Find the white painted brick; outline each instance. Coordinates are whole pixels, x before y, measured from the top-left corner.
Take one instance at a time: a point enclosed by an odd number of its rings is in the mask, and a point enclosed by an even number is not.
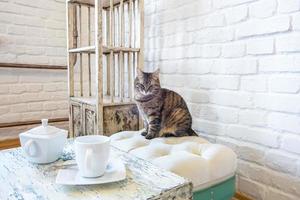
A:
[[[193,129],[202,133],[203,133],[211,135],[224,135],[225,131],[224,132],[225,126],[219,123],[213,122],[206,120],[202,120],[194,119],[193,122]]]
[[[236,123],[238,119],[238,110],[235,108],[231,108],[211,106],[202,106],[199,111],[200,113],[199,117],[208,120],[213,121],[217,121],[225,123]]]
[[[11,94],[20,94],[25,92],[26,91],[26,87],[23,86],[25,85],[11,85],[10,88],[10,90],[9,90]]]
[[[264,165],[265,155],[266,148],[259,145],[243,142],[238,142],[237,145],[237,152],[239,159],[245,160],[251,162],[256,163],[260,165]],[[253,179],[255,175],[251,175],[252,180]]]
[[[252,177],[250,178],[253,180],[258,181],[264,184],[265,185],[267,185],[284,192],[299,196],[300,191],[299,193],[300,184],[298,178],[293,175],[290,175],[286,173],[283,173],[272,170],[252,163],[239,161],[239,172],[242,176],[246,176],[248,178]]]
[[[184,77],[180,75],[161,75],[160,79],[162,87],[163,86],[173,86],[180,87],[184,86],[185,81],[185,77]]]
[[[259,59],[259,71],[266,72],[299,72],[300,70],[300,60],[298,57],[291,55],[275,55],[273,56],[269,56],[263,57]]]
[[[214,89],[218,88],[225,89],[233,90],[237,90],[239,85],[239,77],[237,76],[233,76],[227,75],[225,76],[221,75],[217,76],[211,75],[202,75],[200,76],[189,76],[188,79],[189,80],[185,85],[190,88],[199,89],[199,88],[206,89]]]
[[[18,82],[18,78],[19,78],[17,74],[16,76],[15,72],[14,74],[15,70],[13,70],[2,68],[4,69],[0,69],[1,78],[0,79],[0,84],[5,84],[14,83]]]
[[[261,20],[255,19],[242,23],[241,24],[237,26],[237,29],[236,34],[238,38],[240,38],[258,35],[268,34],[281,32],[289,30],[290,26],[290,18],[287,16],[282,16],[278,17],[275,17]],[[272,26],[269,25],[272,24]]]
[[[240,6],[239,6],[231,8],[225,10],[225,15],[226,21],[228,24],[232,24],[240,22],[246,19],[248,15],[248,9],[247,5],[242,5]]]
[[[0,98],[0,106],[5,105],[11,104],[10,103],[10,99],[8,95],[1,95]]]
[[[239,123],[244,125],[257,126],[262,127],[267,125],[267,113],[266,111],[254,110],[241,110],[239,113]]]
[[[213,61],[205,59],[187,59],[189,60],[184,60],[179,67],[178,72],[184,74],[205,74],[209,73],[213,64]]]
[[[222,89],[237,90],[239,88],[240,80],[239,76],[232,75],[228,75],[222,76],[224,75],[220,75],[215,77],[215,82],[217,86],[217,88]]]
[[[260,108],[277,111],[288,112],[295,113],[299,113],[300,111],[300,106],[299,102],[300,100],[300,96],[295,95],[281,94],[256,94],[254,97],[254,103],[255,107]]]
[[[295,195],[299,197],[300,196],[300,192],[299,191],[300,187],[299,178],[294,175],[290,175],[285,173],[279,173],[275,171],[268,170],[267,172],[269,183],[269,185],[282,191],[288,193]]]
[[[198,90],[186,89],[188,90],[184,90],[183,93],[184,93],[183,96],[185,100],[193,103],[207,103],[208,101],[208,95],[206,91],[202,91]]]
[[[268,126],[274,129],[282,131],[287,131],[295,133],[300,134],[300,117],[296,115],[287,114],[283,113],[271,113],[268,117]]]
[[[278,11],[282,13],[287,13],[295,11],[298,11],[300,8],[300,1],[298,0],[278,0]]]
[[[202,27],[220,27],[225,25],[225,18],[223,14],[218,13],[214,13],[214,14],[206,16],[203,19],[203,23]]]
[[[184,48],[180,47],[177,47],[173,48],[163,49],[161,53],[161,58],[162,60],[166,60],[179,59],[185,57],[183,56],[184,54]]]
[[[216,83],[213,76],[209,75],[203,75],[201,76],[189,76],[188,79],[189,80],[186,85],[187,86],[190,88],[199,89],[199,88],[204,89],[212,89],[216,88]]]
[[[300,30],[300,13],[297,12],[293,17],[292,20],[292,29],[295,30]]]
[[[221,59],[215,60],[211,70],[212,73],[221,74],[231,74],[235,75],[242,74],[253,74],[257,72],[257,64],[256,60],[251,58],[252,59]]]
[[[300,88],[300,76],[298,75],[274,75],[270,78],[269,79],[269,87],[272,92],[289,93],[295,93],[299,92]]]
[[[179,9],[177,9],[177,13],[182,13],[178,16],[181,16],[181,19],[183,19],[199,15],[202,15],[209,12],[211,9],[211,1],[209,0],[201,0],[197,1],[194,1],[188,4],[184,4],[184,5],[179,7]]]
[[[241,78],[241,88],[246,91],[255,92],[266,92],[267,90],[267,77],[265,76],[256,75],[252,76],[245,76]]]
[[[235,106],[243,108],[247,108],[252,106],[252,95],[248,93],[239,92],[233,91],[214,91],[209,93],[210,98],[209,99],[210,103],[212,103],[225,106]]]
[[[40,92],[42,89],[42,85],[36,84],[28,84],[30,85],[26,85],[26,91],[29,92]]]
[[[17,113],[23,113],[28,111],[28,109],[27,104],[14,104],[16,105],[12,105],[10,111],[10,112]]]
[[[286,35],[280,36],[276,38],[276,48],[278,52],[300,52],[300,34],[290,34]]]
[[[249,13],[250,17],[259,18],[264,18],[272,16],[276,11],[277,5],[277,4],[276,0],[262,0],[255,2],[251,4],[250,3],[249,9]]]
[[[39,111],[43,109],[43,103],[35,102],[34,103],[30,103],[26,104],[28,105],[28,110],[31,112],[35,111]]]
[[[274,42],[272,38],[263,38],[259,39],[252,39],[247,41],[247,54],[252,55],[266,54],[270,54],[274,53]]]
[[[222,50],[222,56],[225,58],[235,58],[244,56],[246,51],[245,51],[246,49],[245,44],[241,42],[231,42],[231,43],[223,45]]]
[[[232,28],[228,28],[227,27],[223,28],[209,28],[205,29],[195,32],[195,42],[200,44],[215,43],[232,41],[234,38],[234,31]]]
[[[266,155],[266,165],[272,169],[282,172],[293,174],[295,174],[297,170],[297,166],[296,164],[298,159],[294,156],[292,156],[289,154],[281,152],[277,150],[270,150]]]
[[[178,69],[178,67],[183,64],[181,64],[182,62],[169,60],[167,61],[161,61],[163,62],[159,63],[158,67],[159,67],[161,73],[168,74],[176,73]]]
[[[221,8],[226,7],[234,6],[238,5],[243,4],[254,1],[255,0],[225,0],[227,1],[221,0],[213,0],[213,6],[217,8]]]
[[[10,110],[11,109],[7,106],[0,106],[0,115],[4,115],[8,113]]]
[[[292,135],[284,135],[282,141],[282,143],[281,148],[289,152],[294,153],[300,154],[300,136]]]
[[[293,195],[290,195],[283,192],[282,191],[271,188],[270,187],[268,191],[267,191],[265,199],[268,200],[275,200],[273,199],[280,200],[296,200],[300,198]]]
[[[47,102],[43,104],[43,109],[47,111],[53,110],[57,110],[58,106],[58,103],[56,102]]]
[[[258,163],[254,163],[251,161],[239,160],[238,163],[238,168],[237,172],[239,176],[242,176],[247,178],[251,178],[251,180],[263,183],[264,184],[269,184],[269,180],[267,171],[271,171],[271,170],[266,168]],[[264,149],[263,149],[264,151],[266,150]],[[254,148],[256,149],[255,146]],[[264,156],[264,154],[262,155]],[[264,157],[262,158],[264,159]],[[259,147],[258,148],[259,150]]]
[[[21,120],[22,119],[24,121],[33,120],[31,119],[38,120],[45,118],[48,119],[52,118],[51,113],[46,111],[40,112],[42,111],[37,111],[39,112],[30,112],[22,113],[21,117],[22,116]]]
[[[185,53],[185,57],[190,58],[195,58],[193,57],[200,58],[215,58],[220,56],[221,50],[220,45],[192,45],[188,47],[187,46]]]
[[[238,179],[238,190],[243,193],[244,193],[250,197],[256,200],[263,200],[265,197],[265,186],[257,182],[252,181],[249,179],[244,178],[239,176]]]
[[[8,94],[9,92],[9,86],[7,85],[0,85],[0,94]]]
[[[236,125],[231,125],[227,128],[227,132],[226,135],[241,140],[270,147],[278,147],[279,143],[279,134],[273,132],[268,130],[269,129],[256,128],[252,128],[244,126]]]

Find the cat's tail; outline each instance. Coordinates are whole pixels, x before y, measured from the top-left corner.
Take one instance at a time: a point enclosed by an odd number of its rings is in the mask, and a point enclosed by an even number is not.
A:
[[[189,129],[188,130],[188,135],[191,136],[198,136],[198,134],[191,128]]]

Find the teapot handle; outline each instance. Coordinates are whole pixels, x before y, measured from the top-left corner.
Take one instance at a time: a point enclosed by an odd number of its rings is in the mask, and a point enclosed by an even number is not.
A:
[[[35,157],[37,154],[35,145],[35,141],[34,141],[31,139],[30,139],[25,143],[24,148],[24,149],[27,155],[31,157]],[[33,150],[32,148],[33,146]]]

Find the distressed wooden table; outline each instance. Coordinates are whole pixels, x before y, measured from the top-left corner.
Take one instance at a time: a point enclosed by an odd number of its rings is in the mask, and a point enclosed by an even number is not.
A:
[[[58,200],[62,199],[67,200],[79,200],[83,199],[94,200],[111,200],[115,199],[130,200],[136,199],[140,200],[145,199],[192,199],[192,186],[189,181],[170,172],[158,168],[149,162],[135,157],[120,150],[114,147],[111,148],[112,155],[122,159],[126,166],[127,174],[127,178],[122,181],[102,185],[84,186],[65,186],[56,184],[55,180],[58,170],[67,166],[74,162],[73,141],[70,140],[66,146],[63,154],[59,160],[53,163],[44,165],[33,164],[26,160],[21,148],[0,151],[0,200],[7,200],[13,199],[24,200],[40,200],[53,199]]]

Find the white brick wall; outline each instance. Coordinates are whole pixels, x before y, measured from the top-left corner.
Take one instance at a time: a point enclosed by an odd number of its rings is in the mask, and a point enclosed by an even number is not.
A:
[[[300,0],[199,0],[195,1],[187,0],[146,0],[145,11],[145,55],[146,65],[150,69],[160,67],[162,83],[166,87],[173,89],[183,95],[192,111],[194,129],[212,141],[224,144],[235,150],[239,157],[238,172],[238,189],[255,199],[278,200],[295,200],[300,198],[300,69],[300,15]]]
[[[0,62],[7,63],[47,64],[54,65],[66,65],[66,44],[65,21],[65,0],[28,0],[24,1],[20,0],[6,0],[0,2]],[[45,118],[56,118],[68,116],[67,97],[67,72],[62,70],[15,69],[1,68],[0,71],[0,123],[34,120]]]

